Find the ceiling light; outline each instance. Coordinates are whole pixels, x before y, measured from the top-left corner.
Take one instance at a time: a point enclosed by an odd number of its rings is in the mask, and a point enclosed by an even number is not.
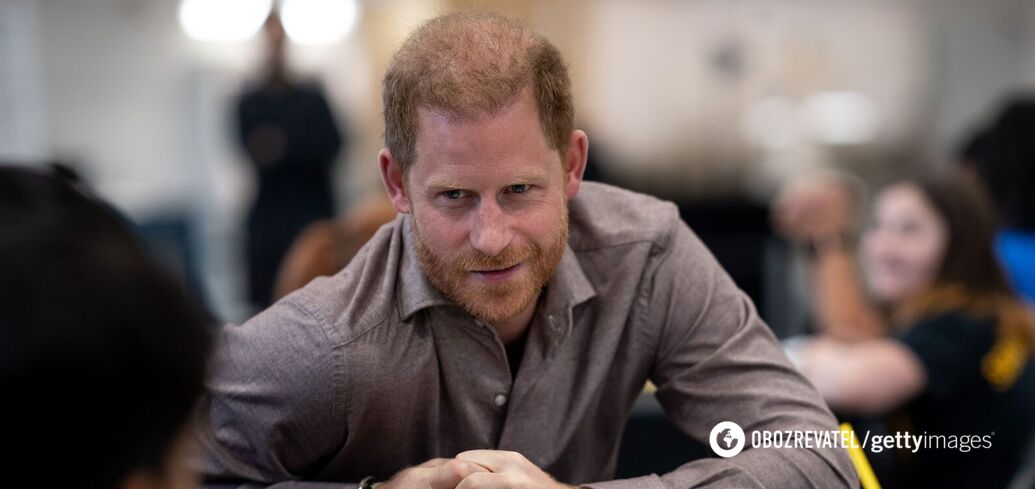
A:
[[[284,28],[288,36],[293,42],[304,45],[323,45],[332,44],[345,38],[354,27],[359,13],[359,6],[355,0],[283,0],[280,9],[281,16]]]
[[[208,41],[235,42],[247,40],[257,32],[265,21],[272,7],[272,0],[182,0],[179,9],[179,19],[181,26],[188,36],[195,40]]]

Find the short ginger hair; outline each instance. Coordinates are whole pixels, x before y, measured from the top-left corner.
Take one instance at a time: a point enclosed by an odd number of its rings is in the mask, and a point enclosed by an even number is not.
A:
[[[425,22],[412,33],[393,57],[383,80],[385,145],[404,171],[417,160],[416,143],[418,132],[418,107],[424,107],[443,112],[458,118],[466,118],[485,113],[493,114],[513,103],[528,88],[536,100],[541,125],[548,143],[564,157],[574,126],[574,107],[568,70],[558,49],[543,36],[517,20],[486,12],[460,12],[437,17]]]

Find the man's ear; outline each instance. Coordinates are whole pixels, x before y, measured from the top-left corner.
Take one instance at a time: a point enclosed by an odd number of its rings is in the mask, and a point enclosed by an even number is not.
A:
[[[380,168],[383,181],[389,197],[393,205],[397,212],[406,214],[410,213],[410,202],[404,184],[404,174],[399,163],[392,155],[388,148],[382,148],[378,154]]]
[[[568,145],[566,156],[566,173],[565,194],[567,199],[570,200],[574,198],[578,192],[581,184],[586,166],[588,155],[588,138],[585,132],[581,130],[574,130]]]

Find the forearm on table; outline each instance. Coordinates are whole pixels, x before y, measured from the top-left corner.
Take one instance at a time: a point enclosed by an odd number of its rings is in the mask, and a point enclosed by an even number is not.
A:
[[[926,385],[926,373],[919,359],[901,342],[889,339],[878,339],[862,342],[848,343],[827,339],[819,339],[809,343],[802,355],[802,370],[831,406],[846,412],[872,416],[884,413],[919,393]]]

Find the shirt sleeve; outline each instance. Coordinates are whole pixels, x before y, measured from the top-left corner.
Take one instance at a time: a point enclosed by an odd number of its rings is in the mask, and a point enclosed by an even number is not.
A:
[[[204,397],[199,405],[196,437],[201,451],[195,465],[208,488],[251,488],[308,489],[356,487],[339,483],[301,482],[302,479],[314,479],[327,457],[343,444],[347,434],[341,386],[335,382],[342,379],[343,360],[340,349],[334,348],[318,321],[299,306],[288,301],[282,301],[242,325],[228,325],[223,328]]]
[[[651,379],[658,387],[656,395],[667,415],[685,434],[706,444],[713,426],[722,421],[733,421],[745,430],[745,449],[734,457],[701,459],[682,465],[670,473],[585,485],[596,489],[653,488],[763,488],[767,487],[832,488],[858,487],[858,480],[845,449],[750,448],[751,432],[794,430],[823,431],[838,430],[836,421],[815,389],[788,360],[767,325],[759,318],[750,300],[740,291],[706,248],[681,220],[676,219],[671,243],[654,268],[652,285],[647,296],[646,320],[660,328]]]

